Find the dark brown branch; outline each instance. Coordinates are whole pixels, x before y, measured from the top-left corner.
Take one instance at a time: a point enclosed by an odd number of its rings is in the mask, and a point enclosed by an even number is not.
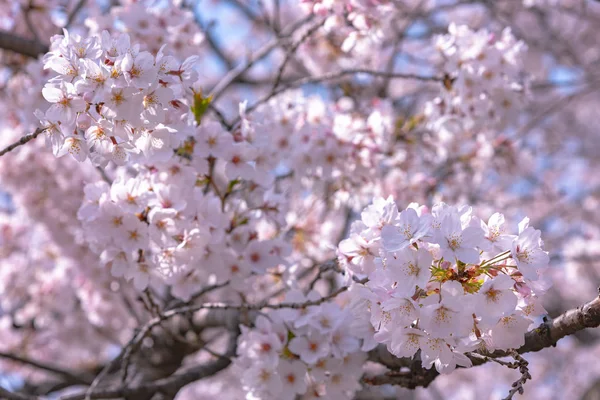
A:
[[[274,4],[273,2],[274,7],[272,21],[272,25],[273,29],[275,32],[279,32],[281,28],[281,7],[280,0],[274,0]]]
[[[27,6],[23,6],[22,9],[24,19],[29,30],[33,36],[35,41],[38,43],[40,42],[39,37],[35,28],[32,22],[30,13],[33,9],[31,0]]]
[[[515,367],[518,368],[521,375],[518,380],[513,383],[511,388],[507,396],[502,400],[512,400],[515,394],[524,394],[524,386],[527,381],[532,379],[531,375],[528,368],[528,362],[515,351],[512,355],[516,361],[515,363]]]
[[[37,58],[41,54],[45,53],[49,50],[47,46],[37,41],[29,39],[4,31],[0,31],[0,49],[9,50],[31,58]]]
[[[132,387],[122,387],[114,389],[104,389],[96,390],[90,393],[82,393],[61,397],[60,400],[83,400],[87,398],[92,399],[109,399],[125,397],[129,399],[148,398],[157,393],[175,393],[187,384],[213,375],[227,368],[231,363],[231,358],[235,356],[237,339],[237,335],[233,334],[230,340],[228,351],[222,356],[216,360],[205,364],[189,367],[174,375],[149,383],[145,383]]]
[[[539,351],[545,348],[555,346],[560,339],[587,328],[595,328],[600,326],[600,296],[576,309],[569,310],[554,319],[546,321],[536,328],[526,333],[525,338],[525,344],[515,351],[519,354]],[[384,346],[380,345],[369,353],[369,359],[386,366],[392,370],[388,373],[371,377],[367,376],[363,378],[363,382],[370,385],[376,385],[393,384],[413,389],[417,387],[426,387],[440,374],[433,368],[428,370],[423,368],[418,357],[414,359],[398,358],[390,354]],[[492,359],[511,356],[514,351],[504,351],[499,350],[492,352],[470,356],[473,366],[482,365]],[[406,372],[400,370],[407,366],[410,370]]]
[[[225,327],[230,333],[229,341],[226,352],[213,361],[198,365],[184,368],[172,375],[152,382],[143,382],[133,386],[120,386],[116,388],[103,388],[76,394],[63,396],[60,400],[108,399],[125,397],[129,400],[148,399],[158,392],[174,396],[183,387],[188,384],[207,377],[212,376],[228,367],[237,350],[237,340],[239,333],[240,313],[225,312],[209,313],[197,322],[204,327],[215,326]]]
[[[343,286],[328,295],[316,300],[299,303],[289,303],[269,304],[267,298],[267,301],[256,304],[233,305],[224,303],[207,303],[185,306],[169,310],[154,318],[138,331],[125,347],[117,359],[122,359],[122,371],[121,382],[125,385],[127,380],[130,361],[131,357],[139,348],[145,338],[149,336],[153,329],[166,321],[179,315],[192,314],[201,310],[238,310],[242,313],[252,310],[260,310],[265,308],[274,309],[281,309],[285,308],[298,309],[304,308],[321,304],[334,298],[350,288],[347,286]],[[360,282],[365,283],[366,279]]]
[[[52,393],[66,389],[75,386],[81,386],[81,383],[73,381],[63,378],[59,378],[40,382],[31,382],[25,381],[20,389],[18,393],[33,396],[33,395],[42,396],[46,396]]]
[[[0,399],[13,400],[37,400],[38,398],[34,396],[32,396],[10,392],[0,387]]]
[[[273,84],[272,91],[275,91],[280,84],[282,79],[285,68],[288,64],[290,60],[294,57],[297,49],[311,36],[319,29],[322,27],[326,20],[324,19],[319,23],[314,25],[303,34],[296,42],[292,44],[286,52],[285,56],[283,61],[279,67]]]
[[[245,311],[218,305],[215,309],[195,318],[195,325],[206,327],[223,327],[231,333],[227,352],[215,360],[205,364],[184,368],[169,376],[152,381],[141,381],[130,386],[124,385],[94,389],[90,391],[62,397],[61,400],[84,400],[88,395],[90,399],[126,397],[130,400],[146,400],[156,393],[163,393],[172,397],[184,386],[197,380],[213,375],[226,368],[231,364],[231,359],[235,354],[237,337],[239,333],[238,326]],[[545,322],[537,328],[526,334],[525,345],[515,351],[498,351],[487,354],[472,354],[471,358],[474,366],[483,364],[496,358],[540,350],[555,345],[558,340],[586,328],[600,327],[600,297],[590,302],[567,312],[554,319]],[[393,384],[409,388],[426,387],[439,375],[434,368],[428,370],[423,368],[419,358],[409,359],[399,359],[386,352],[384,345],[370,352],[370,360],[383,364],[393,370],[386,374],[363,378],[363,383],[374,385]],[[136,335],[137,339],[144,336],[144,330],[149,331],[154,326],[165,320],[165,316],[172,316],[184,312],[193,312],[206,307],[206,304],[170,310],[152,321]],[[7,399],[30,400],[36,398],[10,394],[5,396]],[[293,305],[297,307],[306,306],[307,303]],[[257,308],[247,305],[246,310]]]
[[[595,328],[600,326],[600,296],[593,300],[575,309],[569,310],[557,317],[545,322],[535,329],[527,333],[525,337],[525,344],[516,351],[520,354],[531,352],[536,352],[548,347],[553,347],[561,339],[565,337],[587,328]],[[496,357],[509,356],[509,352],[500,352],[496,351],[490,355]]]
[[[208,107],[210,111],[212,111],[223,127],[227,129],[229,131],[231,131],[232,127],[232,125],[228,123],[226,118],[222,112],[213,104],[211,102]]]
[[[225,0],[233,5],[237,7],[239,11],[245,15],[248,19],[256,24],[261,25],[268,25],[268,21],[255,14],[251,8],[244,4],[244,1],[236,0]]]
[[[74,22],[77,15],[81,10],[85,4],[87,0],[79,0],[69,15],[66,23],[65,28],[68,29],[72,24]]]
[[[20,146],[25,144],[30,141],[34,139],[46,130],[46,128],[37,128],[33,133],[26,135],[22,137],[17,141],[0,151],[0,156],[2,156],[7,153]],[[1,32],[0,35],[1,37]]]
[[[230,59],[221,47],[217,42],[211,31],[211,24],[209,23],[205,25],[202,21],[199,15],[193,6],[192,9],[196,22],[205,36],[205,38],[209,46],[221,61],[224,63],[228,71],[234,68],[234,61]]]
[[[75,382],[82,384],[90,384],[92,380],[91,377],[76,373],[54,365],[20,356],[9,353],[4,352],[0,352],[0,358],[2,358],[26,365],[55,374],[56,375],[61,376]]]

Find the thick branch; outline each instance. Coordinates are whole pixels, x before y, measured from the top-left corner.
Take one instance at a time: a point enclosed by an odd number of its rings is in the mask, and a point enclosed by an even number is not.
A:
[[[226,328],[230,333],[229,345],[225,354],[210,362],[182,369],[173,375],[152,381],[143,381],[130,385],[121,385],[96,389],[87,392],[64,396],[60,400],[84,400],[86,396],[90,399],[126,397],[131,400],[146,400],[156,393],[175,395],[181,388],[190,383],[215,374],[231,365],[231,358],[235,356],[239,322],[244,313],[235,307],[225,307],[219,305],[214,309],[196,317],[193,325],[199,325],[204,327],[217,326]],[[497,351],[487,354],[474,354],[470,357],[474,366],[483,364],[496,358],[536,351],[553,346],[562,338],[587,328],[600,327],[600,296],[576,309],[570,310],[552,320],[547,321],[525,335],[525,344],[515,351]],[[433,368],[428,370],[423,368],[419,359],[396,358],[387,352],[383,345],[370,352],[370,360],[383,364],[393,370],[385,374],[363,378],[363,382],[370,385],[393,384],[409,388],[426,387],[440,374]],[[162,321],[166,315],[173,316],[184,311],[185,306],[163,314]],[[21,397],[11,394],[4,397],[19,399],[23,398],[31,399],[36,397]],[[189,307],[186,311],[193,312],[203,308],[200,304],[199,307]],[[153,326],[157,325],[161,322],[158,317]],[[251,305],[246,310],[254,309]],[[299,305],[308,306],[304,303]]]
[[[535,329],[527,333],[525,337],[525,344],[517,350],[520,354],[539,351],[547,347],[555,346],[558,341],[565,337],[587,328],[595,328],[600,326],[600,296],[593,300],[575,309],[569,310],[554,319],[545,322]],[[499,355],[495,351],[493,357],[509,355],[505,352]]]
[[[569,310],[554,319],[545,322],[525,335],[525,344],[515,351],[520,354],[539,351],[545,348],[555,346],[560,339],[587,328],[595,328],[600,326],[600,296],[576,309]],[[433,368],[428,370],[421,367],[419,359],[397,358],[390,354],[384,346],[380,345],[369,353],[370,360],[384,365],[393,370],[385,374],[363,378],[363,382],[372,385],[392,384],[413,389],[420,386],[426,387],[440,374]],[[474,366],[481,365],[495,358],[511,356],[511,351],[498,350],[490,353],[470,357]],[[404,367],[408,367],[409,371],[400,371]]]
[[[0,397],[1,399],[14,400],[37,400],[37,397],[17,393],[13,393],[6,390],[1,387],[0,388]]]
[[[108,399],[125,397],[130,400],[148,399],[158,392],[174,396],[181,388],[193,382],[214,375],[230,366],[231,360],[235,355],[237,350],[237,339],[239,335],[239,313],[233,313],[225,311],[220,313],[209,313],[201,318],[200,324],[204,326],[216,325],[225,327],[231,332],[226,352],[215,360],[207,363],[184,368],[172,375],[152,382],[143,382],[130,387],[123,385],[116,388],[101,388],[93,391],[63,396],[60,400]]]
[[[92,379],[88,376],[86,376],[61,368],[57,366],[34,360],[25,357],[19,356],[9,353],[4,352],[0,352],[0,358],[8,359],[9,360],[26,365],[28,365],[36,368],[42,370],[61,376],[70,380],[78,383],[87,384],[91,383]]]
[[[0,31],[0,48],[18,53],[31,58],[37,58],[41,54],[45,53],[49,50],[47,46],[37,41],[24,38],[5,31]]]

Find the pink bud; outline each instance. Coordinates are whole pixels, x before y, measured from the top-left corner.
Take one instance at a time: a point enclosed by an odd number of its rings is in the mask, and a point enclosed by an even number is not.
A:
[[[77,127],[80,129],[86,130],[91,126],[92,122],[92,121],[91,117],[87,114],[80,114],[77,119]]]
[[[524,297],[528,297],[531,295],[531,291],[530,287],[526,284],[525,283],[517,282],[515,285],[515,287],[518,293],[522,295]]]

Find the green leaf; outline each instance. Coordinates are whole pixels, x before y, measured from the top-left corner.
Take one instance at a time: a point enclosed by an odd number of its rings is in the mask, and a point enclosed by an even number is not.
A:
[[[230,181],[228,185],[227,192],[225,193],[231,193],[232,189],[233,191],[234,186],[241,182],[241,180],[239,179],[235,179],[231,181]]]
[[[202,187],[208,184],[209,184],[210,180],[207,178],[198,178],[196,181],[195,186],[200,187]]]
[[[196,124],[199,125],[201,124],[202,118],[208,109],[213,99],[212,95],[205,97],[203,96],[202,91],[194,92],[193,101],[192,105],[191,110],[195,118]]]
[[[183,157],[189,159],[193,158],[192,157],[195,144],[195,139],[192,137],[190,137],[184,141],[182,145],[178,148],[175,151],[178,156]]]

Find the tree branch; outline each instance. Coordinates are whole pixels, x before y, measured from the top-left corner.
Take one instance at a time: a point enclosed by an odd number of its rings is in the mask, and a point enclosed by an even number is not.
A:
[[[9,353],[4,352],[0,352],[0,358],[8,359],[9,360],[26,365],[28,365],[36,368],[42,370],[61,376],[75,382],[83,384],[90,384],[92,380],[90,377],[67,370],[54,365],[51,365],[43,362],[30,359],[25,357],[19,356]]]
[[[243,1],[237,0],[225,0],[229,3],[238,8],[238,10],[245,15],[248,19],[256,24],[261,25],[268,25],[268,21],[265,20],[259,16],[255,14],[249,6],[245,5]]]
[[[229,71],[217,85],[210,91],[214,102],[219,98],[230,85],[236,81],[236,79],[252,68],[254,64],[266,57],[272,50],[284,44],[293,33],[302,26],[312,20],[312,15],[311,15],[295,23],[278,38],[273,41],[268,43],[252,54],[248,61]]]
[[[26,135],[22,137],[17,141],[0,151],[0,156],[2,156],[11,151],[17,147],[21,146],[34,139],[39,135],[45,131],[46,131],[46,128],[37,128],[33,133]],[[1,37],[1,32],[0,35]]]
[[[351,68],[333,72],[317,76],[312,76],[301,78],[291,82],[286,86],[281,86],[273,90],[268,94],[246,108],[246,113],[252,112],[259,106],[267,102],[272,98],[286,91],[298,88],[305,85],[314,84],[330,81],[345,77],[349,75],[362,74],[389,79],[406,79],[436,82],[441,82],[444,78],[439,76],[421,75],[409,73],[398,73],[359,68]],[[230,124],[234,126],[241,120],[239,116]]]
[[[154,393],[164,393],[173,395],[187,384],[215,374],[231,365],[231,358],[235,356],[239,322],[243,312],[233,307],[213,304],[207,308],[214,310],[198,317],[194,324],[206,327],[218,326],[226,328],[231,334],[226,353],[211,362],[182,369],[173,375],[150,382],[141,382],[131,386],[121,385],[115,388],[101,388],[86,392],[61,397],[61,400],[76,400],[125,397],[131,400],[148,400]],[[469,355],[475,367],[498,358],[536,351],[553,346],[562,338],[587,328],[600,327],[600,296],[593,300],[575,309],[570,310],[553,319],[547,321],[525,335],[525,343],[520,349]],[[369,377],[363,377],[362,382],[371,385],[393,384],[413,389],[417,387],[426,387],[440,374],[433,368],[427,370],[422,367],[419,357],[411,358],[397,358],[387,352],[384,346],[380,345],[369,354],[371,360],[386,366],[393,370],[385,374]],[[142,337],[154,326],[165,320],[165,316],[173,316],[179,313],[196,311],[207,307],[205,304],[174,309],[153,320],[135,336],[136,340]],[[8,399],[27,400],[38,399],[34,397],[10,393],[3,396]],[[282,303],[281,307],[301,307],[321,302],[318,300],[314,302],[299,303],[294,305]],[[256,309],[257,306],[238,307],[248,310]],[[133,338],[132,343],[138,342]],[[341,287],[338,292],[344,291]]]
[[[213,375],[227,368],[232,363],[231,359],[236,355],[237,347],[237,339],[239,335],[239,313],[221,313],[221,316],[217,316],[213,313],[204,317],[203,320],[208,325],[213,325],[225,326],[230,333],[229,341],[226,352],[215,360],[207,363],[188,367],[182,369],[178,372],[168,377],[151,382],[143,382],[134,386],[130,387],[123,385],[117,388],[107,389],[103,388],[89,392],[85,392],[61,397],[60,400],[112,399],[124,397],[130,400],[144,399],[148,399],[153,395],[157,393],[164,393],[172,395],[176,394],[181,388],[188,384]]]
[[[211,23],[204,24],[202,20],[195,7],[192,7],[192,11],[194,15],[196,22],[201,30],[204,34],[207,42],[209,46],[220,60],[224,63],[228,71],[234,68],[234,62],[227,55],[217,42],[211,31]]]
[[[0,397],[1,399],[14,400],[35,400],[39,399],[35,396],[31,396],[17,393],[13,393],[6,390],[1,387],[0,388]]]
[[[555,346],[560,339],[587,328],[595,328],[600,326],[600,296],[575,309],[569,310],[554,319],[546,321],[536,328],[525,334],[525,344],[515,351],[520,354],[539,351],[545,348]],[[369,353],[369,359],[384,365],[393,371],[384,374],[363,377],[363,382],[370,385],[378,385],[391,384],[413,389],[420,386],[426,387],[440,374],[433,368],[428,370],[423,368],[419,359],[398,358],[390,354],[384,346],[380,345]],[[511,356],[514,350],[497,350],[497,351],[469,356],[474,366],[485,364],[492,359]],[[409,371],[405,372],[400,369],[409,367]]]
[[[37,58],[41,54],[45,53],[49,50],[47,46],[37,41],[29,39],[4,31],[0,31],[0,49],[9,50],[22,55],[33,58]]]
[[[87,0],[79,0],[69,15],[66,23],[65,28],[68,29],[72,24],[74,22],[77,15],[81,10],[85,4]]]

